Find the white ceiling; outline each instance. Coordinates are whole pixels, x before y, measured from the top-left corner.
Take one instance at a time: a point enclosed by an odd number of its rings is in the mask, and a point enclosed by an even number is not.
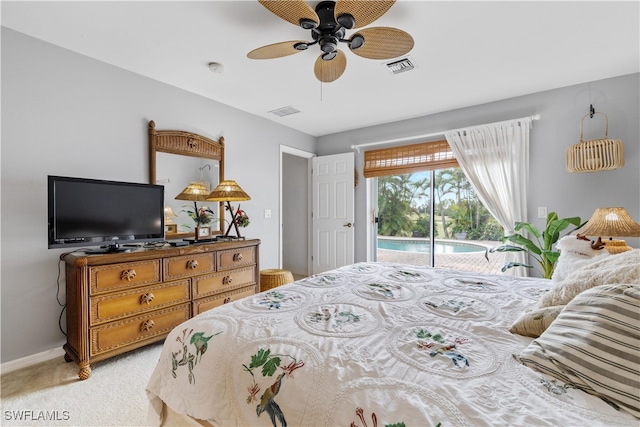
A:
[[[313,66],[319,51],[318,45],[293,56],[269,60],[251,60],[245,56],[250,50],[268,44],[291,40],[311,40],[309,32],[276,17],[257,1],[160,1],[118,2],[74,1],[68,2],[2,1],[1,19],[4,26],[119,67],[186,90],[316,136],[441,112],[551,89],[640,71],[639,22],[639,1],[583,1],[398,1],[386,14],[369,26],[395,27],[411,33],[416,43],[409,55],[417,65],[417,69],[396,75],[389,73],[383,61],[360,58],[341,45],[347,56],[347,70],[336,82],[322,84],[314,77]],[[279,118],[268,111],[288,106],[298,109],[301,113]],[[224,73],[214,74],[208,68],[209,61],[224,64]],[[319,2],[309,1],[312,8]]]

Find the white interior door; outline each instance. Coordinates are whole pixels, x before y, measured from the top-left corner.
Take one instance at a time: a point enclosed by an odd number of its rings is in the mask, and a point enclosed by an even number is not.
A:
[[[334,155],[314,157],[312,161],[312,186],[313,190],[312,221],[313,248],[312,253],[312,273],[315,274],[349,264],[354,263],[354,152]]]

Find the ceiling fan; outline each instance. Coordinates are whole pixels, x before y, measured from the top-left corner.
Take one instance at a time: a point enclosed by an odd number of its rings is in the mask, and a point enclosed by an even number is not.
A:
[[[325,83],[332,82],[338,79],[346,69],[346,56],[338,47],[339,43],[345,43],[353,53],[365,58],[374,59],[389,59],[404,55],[414,47],[414,40],[408,33],[393,27],[373,27],[356,31],[350,38],[345,38],[347,30],[360,28],[370,24],[388,11],[396,0],[373,1],[369,0],[350,0],[322,1],[313,9],[303,0],[258,0],[260,4],[279,17],[293,24],[311,32],[312,41],[294,40],[267,45],[253,50],[246,55],[251,59],[269,59],[278,58],[301,52],[316,44],[320,46],[321,52],[315,63],[314,72],[318,80]]]

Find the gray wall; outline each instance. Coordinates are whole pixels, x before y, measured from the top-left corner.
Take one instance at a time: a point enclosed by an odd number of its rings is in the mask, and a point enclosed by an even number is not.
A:
[[[545,221],[537,218],[537,206],[547,207],[549,212],[555,211],[562,217],[579,216],[587,221],[597,207],[623,206],[636,221],[640,223],[640,137],[639,133],[640,73],[578,85],[393,123],[324,136],[318,139],[318,156],[350,151],[352,145],[403,138],[539,114],[542,119],[533,122],[530,137],[530,177],[528,203],[528,219],[541,228]],[[625,166],[619,170],[594,173],[572,174],[565,170],[565,150],[579,141],[581,119],[588,111],[591,103],[597,111],[607,113],[609,120],[609,138],[623,140],[625,147]],[[356,187],[356,261],[366,261],[366,225],[369,217],[365,207],[366,198],[365,185]],[[604,120],[600,114],[584,120],[584,140],[602,138],[604,134]],[[356,154],[356,168],[362,172],[363,154]],[[625,239],[630,246],[639,247],[640,238]],[[407,143],[421,141],[408,139]],[[429,140],[445,138],[441,136]]]
[[[225,139],[225,177],[236,180],[253,199],[241,204],[250,216],[251,225],[241,231],[244,236],[261,239],[260,268],[277,268],[279,264],[279,170],[280,144],[315,153],[316,138],[190,93],[48,44],[2,27],[2,64],[1,231],[2,252],[1,269],[1,309],[2,363],[62,346],[66,339],[57,327],[61,308],[56,301],[59,256],[64,250],[47,250],[47,205],[46,178],[51,174],[136,182],[149,182],[147,121],[154,120],[158,129],[173,129],[191,131],[215,139],[222,135]],[[264,208],[272,211],[271,219],[264,219]],[[65,300],[63,271],[61,301]]]

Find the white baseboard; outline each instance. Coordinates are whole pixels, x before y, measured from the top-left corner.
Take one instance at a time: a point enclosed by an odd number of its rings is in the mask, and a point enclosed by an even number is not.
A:
[[[28,367],[60,357],[61,359],[66,354],[62,347],[56,347],[56,348],[32,355],[0,364],[0,373],[4,374],[24,368]]]

